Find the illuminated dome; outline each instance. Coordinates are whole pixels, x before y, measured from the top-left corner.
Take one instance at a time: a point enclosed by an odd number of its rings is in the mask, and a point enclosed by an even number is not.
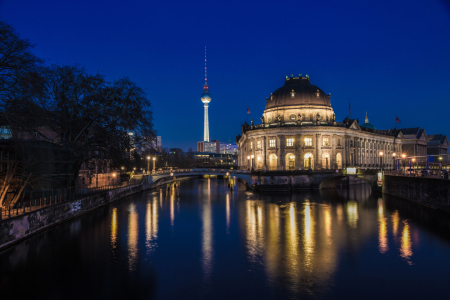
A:
[[[330,95],[326,95],[320,88],[310,83],[309,77],[290,77],[286,78],[284,86],[281,87],[274,91],[267,100],[266,109],[277,107],[292,106],[305,105],[326,106],[331,107],[330,100]]]

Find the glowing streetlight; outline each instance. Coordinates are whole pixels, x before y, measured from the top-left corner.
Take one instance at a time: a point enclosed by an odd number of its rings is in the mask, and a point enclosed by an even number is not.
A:
[[[382,161],[383,163],[382,158],[384,153],[382,152],[384,151],[379,151],[380,161],[380,168],[382,169],[383,165]]]
[[[155,165],[156,157],[154,157],[152,158],[153,162],[153,172],[155,172]]]
[[[149,168],[150,156],[147,156],[147,162],[148,160],[147,167],[147,174],[149,174]]]

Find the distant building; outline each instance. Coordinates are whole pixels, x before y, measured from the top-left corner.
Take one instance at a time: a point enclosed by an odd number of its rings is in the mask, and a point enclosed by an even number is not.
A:
[[[446,135],[440,134],[436,134],[438,135],[429,135],[428,137],[429,139],[427,145],[427,154],[430,155],[436,155],[447,154],[449,143]]]
[[[414,128],[410,128],[399,129],[397,130],[402,132],[404,139],[402,145],[402,154],[406,154],[406,156],[427,156],[427,145],[429,138],[426,133],[425,130],[419,127]]]
[[[218,140],[214,140],[212,141],[202,141],[197,143],[197,151],[200,152],[219,153],[220,153],[220,144]]]
[[[213,153],[207,152],[193,152],[194,159],[194,163],[195,167],[203,167],[224,168],[236,168],[238,165],[238,156],[230,154]]]
[[[236,155],[238,154],[238,147],[236,144],[228,143],[219,143],[219,153],[225,154],[229,154]]]

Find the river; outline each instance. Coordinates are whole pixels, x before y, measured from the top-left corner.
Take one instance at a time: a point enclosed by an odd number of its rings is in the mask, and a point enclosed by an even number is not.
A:
[[[374,194],[366,184],[342,190],[301,191],[285,194],[261,194],[246,190],[242,184],[234,184],[234,190],[230,191],[226,179],[206,178],[182,180],[178,189],[168,192],[164,190],[151,190],[121,200],[47,230],[0,252],[0,294],[3,299],[304,299],[447,299],[450,279],[450,214],[419,206],[409,202]]]

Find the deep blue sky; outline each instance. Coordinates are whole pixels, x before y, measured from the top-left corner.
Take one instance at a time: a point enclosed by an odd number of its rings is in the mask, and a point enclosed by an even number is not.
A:
[[[450,6],[448,1],[439,0],[323,1],[257,1],[229,0],[225,1],[69,0],[0,0],[0,17],[14,26],[20,35],[36,44],[35,53],[50,63],[82,65],[92,72],[101,72],[109,80],[127,76],[146,90],[153,106],[155,126],[165,147],[196,148],[196,142],[203,138],[203,105],[200,100],[203,81],[204,46],[208,47],[208,81],[212,98],[210,105],[210,137],[221,141],[234,140],[246,118],[246,106],[257,123],[265,107],[265,98],[284,83],[285,76],[291,74],[309,74],[312,83],[331,95],[331,103],[339,122],[348,115],[348,102],[351,97],[352,117],[358,117],[361,124],[367,111],[371,123],[379,129],[394,128],[396,114],[402,121],[399,127],[423,127],[428,134],[450,133]]]

